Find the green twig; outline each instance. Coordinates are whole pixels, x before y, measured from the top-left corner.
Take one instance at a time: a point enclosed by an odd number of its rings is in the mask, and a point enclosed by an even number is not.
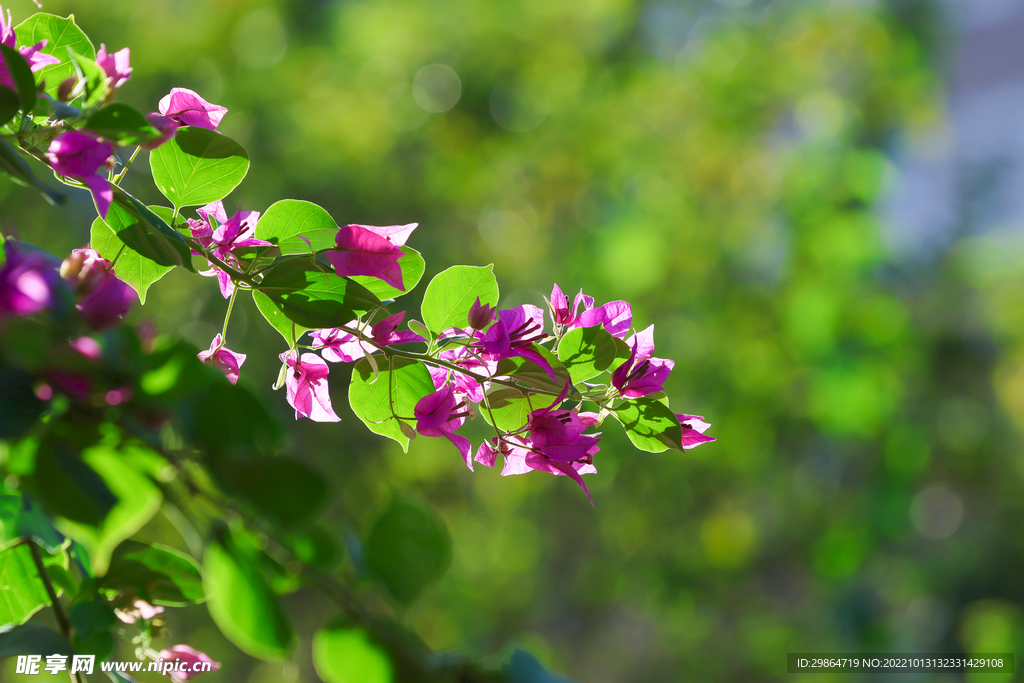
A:
[[[41,557],[38,546],[34,540],[28,539],[25,544],[29,547],[32,558],[50,600],[54,614],[62,633],[70,645],[71,639],[71,625],[60,602]],[[74,683],[82,683],[82,679],[76,672],[69,676]]]

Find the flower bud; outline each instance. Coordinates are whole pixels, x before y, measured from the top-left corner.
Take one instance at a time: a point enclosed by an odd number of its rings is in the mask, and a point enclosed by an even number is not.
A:
[[[77,84],[77,77],[69,77],[59,84],[57,92],[57,99],[61,102],[68,103],[72,98],[72,94]]]
[[[108,277],[113,276],[110,270],[111,262],[101,257],[94,249],[75,249],[62,264],[60,270],[61,276],[75,292],[81,296],[87,296],[98,289]]]
[[[478,296],[469,312],[468,317],[470,328],[477,330],[482,330],[493,321],[495,308],[486,304],[482,304]]]

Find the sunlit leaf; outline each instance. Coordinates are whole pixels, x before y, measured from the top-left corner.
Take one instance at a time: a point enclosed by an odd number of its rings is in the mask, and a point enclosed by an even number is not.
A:
[[[353,366],[349,395],[349,399],[352,410],[372,432],[391,438],[401,444],[404,450],[408,450],[409,438],[403,432],[395,416],[414,422],[413,414],[416,403],[425,396],[435,390],[428,370],[421,362],[413,359],[394,357],[391,365],[383,364],[378,375],[364,358]]]
[[[495,306],[499,297],[498,285],[493,273],[493,264],[485,267],[461,266],[453,266],[435,276],[427,286],[421,308],[423,320],[429,329],[436,334],[449,327],[464,328],[468,327],[468,312],[478,296],[482,303]]]
[[[268,586],[252,559],[244,555],[229,538],[207,544],[203,565],[204,581],[210,614],[224,635],[246,653],[261,659],[280,660],[287,658],[294,644],[294,637],[274,594]]]
[[[199,127],[181,127],[173,138],[152,152],[150,158],[153,179],[157,187],[172,204],[177,207],[204,205],[224,198],[245,179],[249,166],[248,153],[242,146],[230,138],[211,130]]]
[[[357,628],[337,626],[320,630],[314,636],[312,648],[314,665],[319,676],[327,683],[393,683],[394,678],[392,665],[384,649],[377,644],[365,630]]]

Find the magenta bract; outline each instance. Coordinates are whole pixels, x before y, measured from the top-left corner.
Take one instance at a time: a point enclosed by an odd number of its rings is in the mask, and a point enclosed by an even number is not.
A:
[[[192,90],[181,88],[173,88],[168,95],[164,96],[159,102],[158,108],[160,115],[174,119],[179,125],[200,127],[213,130],[217,128],[228,111],[226,107],[209,103]]]
[[[107,179],[98,175],[99,171],[106,166],[115,149],[109,144],[102,142],[90,135],[76,131],[64,132],[53,140],[46,155],[53,169],[57,174],[81,180],[90,190],[101,218],[106,218],[110,205],[113,200],[113,191]]]
[[[212,341],[209,349],[205,351],[200,351],[197,355],[200,361],[214,367],[223,372],[231,384],[236,384],[239,378],[241,365],[245,362],[247,355],[232,351],[222,344],[222,336],[218,333]]]
[[[327,363],[316,354],[306,353],[299,355],[298,350],[280,354],[279,358],[287,365],[285,384],[288,402],[295,410],[296,419],[303,416],[318,422],[336,422],[341,420],[333,410],[329,393],[327,378],[329,371]]]

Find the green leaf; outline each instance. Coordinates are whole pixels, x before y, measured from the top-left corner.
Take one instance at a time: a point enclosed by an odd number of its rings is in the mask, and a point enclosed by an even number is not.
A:
[[[0,138],[0,171],[13,181],[23,186],[36,189],[48,203],[54,206],[62,204],[67,201],[67,195],[52,189],[35,177],[27,163],[18,153],[13,146],[4,139]]]
[[[16,93],[10,88],[6,86],[0,86],[0,126],[3,126],[13,119],[19,110],[20,106],[20,102]]]
[[[236,493],[279,522],[285,524],[308,520],[328,499],[328,489],[323,476],[296,459],[284,457],[269,457],[271,458],[224,459],[213,464],[218,478],[231,493]]]
[[[491,408],[490,414],[486,407],[482,407],[480,412],[488,423],[494,425],[503,430],[515,430],[525,426],[532,410],[545,407],[551,403],[551,399],[543,396],[528,399],[522,391],[514,388],[496,385],[487,395],[488,402]],[[491,415],[493,412],[493,422]]]
[[[0,594],[3,598],[0,602],[0,626],[23,623],[44,605],[49,604],[49,599],[43,583],[40,579],[28,545],[19,545],[0,552]]]
[[[206,598],[202,584],[202,576],[199,565],[193,558],[172,548],[158,544],[151,545],[131,540],[127,540],[119,545],[112,555],[109,570],[99,583],[99,587],[130,591],[151,603],[169,606],[183,606],[190,603],[203,602]]]
[[[86,108],[100,103],[103,99],[108,87],[108,80],[105,71],[91,58],[76,53],[73,49],[68,49],[72,61],[77,67],[84,81],[84,91],[81,98],[81,108]]]
[[[113,609],[106,597],[94,594],[90,599],[74,602],[68,611],[68,617],[74,630],[72,643],[77,653],[94,655],[101,660],[108,659],[114,650],[115,642],[110,630],[117,622]]]
[[[190,248],[181,235],[171,228],[166,221],[136,199],[119,188],[113,186],[114,200],[105,222],[117,235],[119,239],[136,252],[165,267],[180,265],[193,272]]]
[[[0,658],[32,654],[46,656],[56,654],[71,656],[73,652],[71,646],[61,634],[46,626],[36,623],[26,623],[6,629],[0,630]]]
[[[128,105],[116,103],[104,107],[95,113],[89,118],[84,127],[120,146],[138,145],[160,137],[159,131],[149,123],[143,114]]]
[[[0,483],[0,548],[5,547],[18,540],[20,536],[18,529],[22,506],[22,496],[20,491],[8,489]]]
[[[272,242],[279,247],[283,255],[307,254],[336,246],[335,239],[339,228],[334,220],[326,210],[315,204],[306,201],[287,199],[276,202],[268,208],[258,221],[255,232],[255,238]],[[308,239],[310,244],[303,241],[302,237]]]
[[[31,115],[36,103],[35,80],[27,62],[16,49],[0,44],[0,54],[5,62],[8,73],[15,86],[19,98],[21,111]]]
[[[629,438],[636,447],[647,452],[658,453],[670,449],[682,450],[682,430],[678,419],[668,406],[655,399],[648,397],[641,397],[614,408],[613,413],[624,428]]]
[[[429,329],[436,334],[450,327],[461,328],[468,327],[468,312],[478,296],[483,304],[496,306],[499,296],[498,286],[493,273],[493,264],[485,267],[461,266],[453,266],[435,276],[427,286],[421,308],[423,320]]]
[[[385,584],[393,595],[405,604],[411,603],[431,583],[438,579],[450,565],[452,555],[451,541],[444,523],[436,514],[408,500],[395,496],[386,510],[378,517],[370,531],[365,548],[367,565]]]
[[[15,28],[18,44],[23,45],[33,45],[45,39],[47,43],[40,52],[56,57],[61,63],[47,66],[36,73],[36,77],[47,82],[46,92],[54,97],[61,82],[77,74],[68,52],[69,46],[75,53],[94,60],[96,55],[95,49],[88,38],[74,22],[74,15],[65,18],[46,13],[38,13],[31,16]]]
[[[80,459],[67,443],[48,438],[41,443],[35,455],[35,471],[28,479],[35,493],[49,511],[54,515],[84,526],[98,527],[117,504],[117,498],[100,475]]]
[[[413,290],[422,278],[425,270],[425,261],[419,252],[406,245],[401,248],[403,254],[397,262],[402,272],[402,280],[405,287],[405,291],[400,290],[386,283],[379,278],[368,276],[352,276],[351,279],[364,286],[381,300],[395,299]]]
[[[602,325],[572,329],[562,337],[558,347],[558,357],[568,369],[573,383],[583,382],[615,368],[629,357],[629,349],[625,343],[609,334]]]
[[[370,635],[363,629],[334,626],[318,631],[314,637],[312,647],[313,662],[318,675],[326,683],[391,683],[395,680],[391,662],[384,650],[372,640]]]
[[[435,390],[427,367],[415,359],[393,357],[389,365],[380,367],[380,371],[375,380],[375,373],[366,359],[359,360],[353,368],[349,390],[349,399],[352,410],[366,425],[373,432],[395,440],[407,451],[409,439],[403,432],[394,414],[413,422],[414,405],[422,398]]]
[[[297,324],[288,318],[269,296],[257,290],[252,290],[254,301],[257,308],[270,325],[280,333],[289,347],[306,331],[310,329]]]
[[[530,654],[518,648],[512,654],[508,663],[503,666],[502,672],[504,676],[505,683],[574,683],[571,679],[547,671],[542,664]]]
[[[204,583],[210,614],[224,635],[246,653],[261,659],[282,660],[288,657],[294,643],[292,632],[273,593],[264,580],[253,560],[242,553],[229,538],[208,544],[203,563]]]
[[[162,500],[162,494],[152,481],[129,465],[121,453],[105,445],[99,445],[86,450],[82,455],[82,459],[93,471],[97,472],[118,500],[100,524],[84,524],[68,520],[57,520],[56,526],[61,532],[82,544],[90,556],[95,575],[102,575],[106,572],[112,552],[121,542],[139,530],[158,510]],[[136,446],[124,448],[142,448]]]
[[[345,324],[366,312],[380,305],[380,301],[364,287],[346,278],[339,277],[332,272],[323,272],[322,267],[310,258],[299,256],[288,256],[279,259],[267,270],[257,289],[269,298],[272,303],[289,319],[307,328],[330,328]]]
[[[172,270],[174,266],[162,265],[142,255],[125,244],[111,227],[98,217],[93,223],[91,229],[91,247],[107,260],[113,260],[121,249],[126,249],[116,262],[115,271],[117,276],[138,292],[141,304],[145,304],[146,294],[150,286]],[[149,209],[164,221],[170,221],[172,212],[170,208],[154,206]],[[108,216],[108,220],[117,225],[125,218],[125,214],[112,212]]]
[[[215,131],[199,127],[181,127],[173,138],[152,152],[150,157],[153,179],[159,190],[177,207],[204,205],[224,198],[245,179],[249,166],[249,157],[245,149],[235,141]]]

